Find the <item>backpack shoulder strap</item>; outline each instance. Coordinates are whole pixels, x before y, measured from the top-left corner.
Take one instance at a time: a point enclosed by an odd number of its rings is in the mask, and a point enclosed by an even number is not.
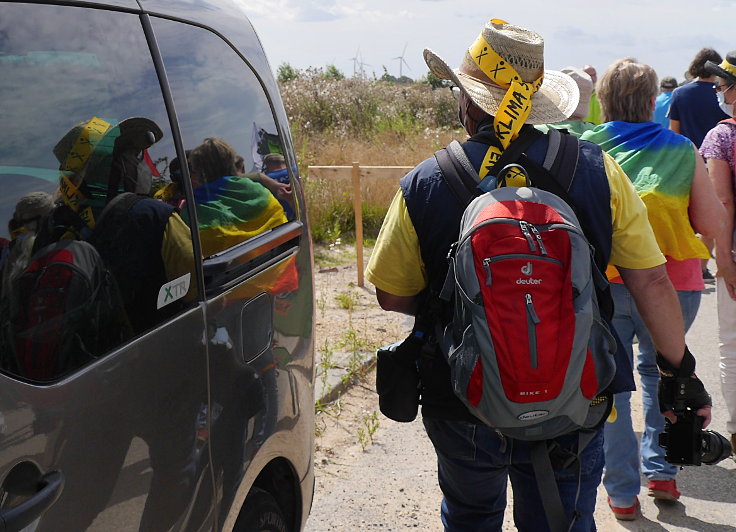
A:
[[[111,216],[111,213],[115,214],[128,212],[135,204],[143,198],[137,194],[129,192],[125,192],[117,195],[105,206],[97,220],[98,225],[107,217]]]
[[[94,229],[86,239],[96,247],[103,245],[108,241],[107,243],[111,244],[110,240],[116,238],[123,227],[127,217],[125,216],[135,204],[144,199],[146,197],[130,192],[126,192],[115,196],[105,207],[98,218]]]
[[[550,140],[544,162],[541,166],[524,155],[520,159],[520,164],[531,172],[533,186],[553,193],[561,198],[577,213],[577,209],[569,193],[577,167],[579,152],[579,143],[577,137],[550,128]]]
[[[479,178],[477,173],[468,159],[461,146],[457,141],[453,141],[448,147],[438,150],[435,154],[442,176],[444,180],[459,203],[464,207],[468,205],[477,194],[477,186]],[[475,175],[469,174],[464,163],[468,165]],[[463,153],[459,158],[457,150]]]

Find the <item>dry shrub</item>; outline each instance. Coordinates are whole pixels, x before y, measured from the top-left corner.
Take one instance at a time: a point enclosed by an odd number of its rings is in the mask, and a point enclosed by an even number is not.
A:
[[[462,138],[457,119],[455,102],[448,90],[433,90],[429,84],[400,85],[381,81],[356,78],[339,80],[323,78],[318,71],[307,71],[298,78],[281,85],[282,96],[291,124],[301,174],[304,178],[312,234],[315,241],[332,241],[342,236],[353,236],[355,228],[350,181],[338,181],[327,179],[309,179],[308,166],[350,165],[355,161],[364,166],[414,166],[455,138]],[[368,239],[375,238],[398,185],[398,179],[393,183],[363,184],[363,220],[364,236]]]

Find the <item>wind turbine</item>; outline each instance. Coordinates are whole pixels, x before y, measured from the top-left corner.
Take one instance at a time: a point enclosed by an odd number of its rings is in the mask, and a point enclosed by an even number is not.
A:
[[[365,78],[365,71],[364,67],[367,66],[371,66],[371,65],[364,62],[363,61],[362,54],[359,54],[359,58],[358,62],[360,69],[361,78]]]
[[[354,57],[350,58],[351,61],[353,61],[353,77],[355,77],[357,72],[357,67],[359,63],[360,52],[360,48],[359,46]]]
[[[393,58],[395,60],[399,60],[399,78],[403,77],[403,72],[402,68],[405,64],[409,70],[410,68],[404,57],[408,45],[408,41],[405,45],[401,55]]]

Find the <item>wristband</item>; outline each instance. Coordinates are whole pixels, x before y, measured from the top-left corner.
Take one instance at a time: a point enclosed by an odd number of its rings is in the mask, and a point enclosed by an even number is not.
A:
[[[684,354],[679,368],[675,368],[661,353],[657,352],[657,357],[656,361],[661,377],[691,377],[695,372],[695,368],[696,362],[694,357],[689,350],[687,346],[685,346]]]
[[[694,375],[695,365],[695,359],[686,346],[680,368],[674,368],[661,354],[657,352],[657,362],[660,372],[660,380],[658,388],[658,396],[660,411],[664,412],[672,410],[676,415],[680,415],[687,409],[697,410],[704,406],[712,405],[712,401],[702,382]]]

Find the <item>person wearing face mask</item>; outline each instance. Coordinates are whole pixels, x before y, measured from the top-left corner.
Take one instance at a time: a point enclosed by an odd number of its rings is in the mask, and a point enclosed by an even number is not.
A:
[[[700,153],[706,160],[709,173],[719,197],[726,209],[726,218],[724,227],[716,238],[717,298],[721,378],[722,390],[728,412],[727,430],[731,433],[731,443],[736,445],[736,265],[734,251],[736,245],[734,233],[736,210],[734,206],[734,186],[735,180],[734,149],[736,141],[736,121],[733,117],[736,98],[736,50],[728,53],[724,61],[719,64],[708,61],[704,67],[716,76],[716,84],[719,107],[732,118],[722,121],[707,133],[701,146]]]

